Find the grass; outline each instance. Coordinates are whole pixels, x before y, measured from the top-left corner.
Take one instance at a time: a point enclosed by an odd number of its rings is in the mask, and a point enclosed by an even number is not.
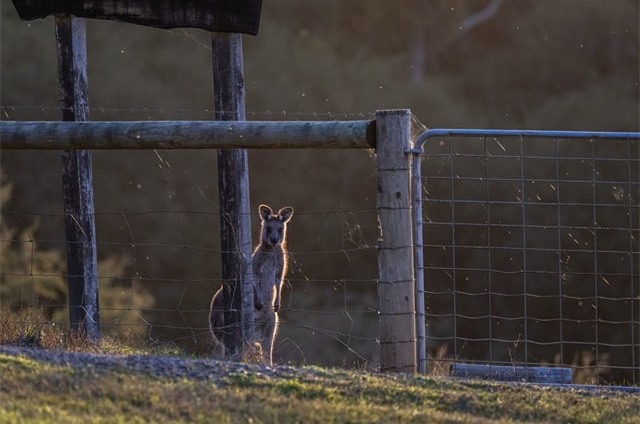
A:
[[[284,379],[248,374],[230,374],[215,383],[198,380],[158,378],[114,370],[100,370],[58,366],[19,357],[0,355],[1,388],[0,423],[45,423],[54,422],[77,423],[140,423],[147,422],[246,423],[359,423],[451,423],[455,422],[484,423],[493,422],[640,423],[640,395],[607,392],[592,393],[539,387],[416,377],[393,376],[317,368],[315,373],[306,373],[302,376]]]
[[[147,340],[138,340],[134,337],[118,334],[114,334],[102,336],[99,342],[93,342],[68,331],[64,331],[48,319],[38,309],[28,309],[18,312],[13,312],[6,310],[0,310],[0,345],[10,345],[51,350],[62,350],[70,352],[79,352],[103,354],[130,355],[140,354],[187,357],[191,356],[178,346],[170,343],[154,343]]]
[[[150,422],[231,423],[507,423],[515,422],[548,423],[640,423],[640,395],[603,391],[591,392],[542,387],[455,380],[446,378],[416,377],[377,374],[315,367],[287,378],[274,378],[264,374],[229,372],[216,382],[197,380],[154,377],[124,371],[120,368],[58,366],[25,358],[0,354],[0,423],[146,423]],[[116,339],[103,347],[92,345],[90,349],[122,354],[140,353],[139,348],[131,349]],[[65,342],[65,337],[57,334],[53,339]],[[9,323],[4,322],[1,329],[8,330]],[[77,342],[71,346],[77,348],[82,344]],[[169,349],[165,353],[177,353]]]

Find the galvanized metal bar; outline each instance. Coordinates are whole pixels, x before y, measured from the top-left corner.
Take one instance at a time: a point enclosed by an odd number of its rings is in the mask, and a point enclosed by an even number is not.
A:
[[[412,167],[411,186],[413,206],[414,250],[415,284],[416,319],[417,357],[418,374],[427,374],[426,320],[425,299],[424,274],[423,234],[422,231],[422,211],[421,158],[419,154],[414,153]]]
[[[609,132],[587,131],[568,131],[546,130],[515,130],[493,129],[429,129],[420,134],[416,139],[414,143],[414,149],[419,149],[419,153],[421,153],[422,146],[427,139],[437,137],[526,137],[551,138],[578,139],[616,139],[631,140],[640,139],[640,132]]]

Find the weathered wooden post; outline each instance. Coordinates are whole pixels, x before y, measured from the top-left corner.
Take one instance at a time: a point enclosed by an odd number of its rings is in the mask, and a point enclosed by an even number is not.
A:
[[[95,234],[91,152],[87,150],[67,150],[62,153],[62,179],[65,223],[70,327],[72,331],[91,340],[97,340],[100,336],[100,320],[99,316],[97,254]],[[87,121],[89,116],[87,85],[87,64],[85,30],[84,20],[67,15],[55,15],[55,27],[60,101],[64,121]]]
[[[380,310],[381,371],[389,371],[415,373],[417,369],[416,346],[416,323],[412,234],[411,193],[410,187],[411,175],[411,112],[407,110],[391,110],[376,112],[376,157],[378,182],[377,205],[381,237],[378,242],[378,290]]]
[[[251,341],[254,335],[254,311],[251,229],[249,193],[248,156],[246,149],[222,149],[217,152],[219,201],[221,233],[223,299],[225,306],[224,318],[226,330],[224,343],[232,356],[241,351],[243,343]],[[215,119],[226,121],[245,121],[245,107],[242,44],[241,33],[212,33],[212,47]]]

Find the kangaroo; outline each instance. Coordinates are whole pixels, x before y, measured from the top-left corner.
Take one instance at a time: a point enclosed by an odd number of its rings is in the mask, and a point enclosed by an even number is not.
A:
[[[287,272],[286,225],[293,215],[293,208],[289,207],[282,208],[275,215],[269,206],[263,204],[258,207],[261,220],[260,242],[253,252],[252,259],[253,264],[255,339],[260,344],[262,357],[265,362],[272,365],[273,347],[278,325],[278,312],[280,308],[282,282]],[[223,337],[224,319],[222,299],[222,287],[214,295],[211,303],[210,318],[210,327],[214,338],[221,342]]]

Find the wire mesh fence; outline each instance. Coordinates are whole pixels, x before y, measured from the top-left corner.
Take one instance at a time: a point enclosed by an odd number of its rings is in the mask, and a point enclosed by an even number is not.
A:
[[[567,138],[546,134],[477,134],[470,138],[443,135],[426,139],[423,146],[421,183],[423,214],[424,263],[426,338],[431,372],[453,361],[517,365],[549,364],[573,367],[575,383],[605,383],[638,385],[640,381],[640,142],[637,138]]]
[[[292,256],[303,257],[297,270],[293,269],[288,281],[303,281],[310,295],[296,298],[297,304],[288,309],[280,307],[280,340],[291,345],[289,350],[300,354],[280,356],[287,362],[347,365],[379,369],[399,369],[395,354],[384,356],[381,346],[390,352],[399,349],[399,343],[415,345],[413,311],[404,311],[405,299],[413,298],[411,254],[391,259],[397,244],[410,251],[411,219],[392,219],[392,213],[410,211],[408,204],[398,208],[396,192],[381,197],[374,194],[392,180],[408,179],[410,172],[405,152],[410,144],[410,110],[376,111],[376,125],[370,120],[358,122],[359,131],[339,130],[340,134],[355,135],[355,144],[350,141],[341,147],[363,151],[359,157],[335,151],[336,138],[323,130],[325,121],[298,123],[301,133],[284,131],[292,149],[305,148],[298,140],[309,140],[309,131],[322,130],[316,152],[268,152],[268,148],[280,150],[283,135],[277,136],[278,145],[262,145],[265,149],[250,166],[260,170],[251,184],[253,190],[296,201],[296,224],[306,229],[300,239],[302,250],[291,250]],[[197,204],[206,204],[206,211],[217,210],[210,184],[202,182],[210,166],[203,153],[174,151],[155,138],[146,148],[155,150],[116,156],[118,152],[102,151],[99,160],[94,160],[97,185],[108,200],[108,211],[97,203],[96,213],[88,213],[96,222],[95,244],[103,261],[111,260],[111,268],[99,264],[100,276],[84,274],[64,271],[63,259],[57,256],[49,273],[28,265],[20,271],[9,271],[4,267],[1,277],[16,277],[22,281],[8,283],[0,303],[15,309],[64,304],[59,298],[64,294],[63,281],[69,279],[69,292],[79,287],[72,280],[90,276],[92,288],[100,287],[100,302],[97,291],[74,290],[75,296],[69,295],[69,312],[84,311],[87,319],[78,323],[93,327],[145,329],[148,341],[158,339],[195,344],[208,337],[207,318],[211,296],[223,281],[210,278],[222,267],[210,258],[230,255],[209,243],[220,238],[220,215],[197,212]],[[36,237],[40,232],[2,235],[2,243],[13,244],[24,255],[28,245],[33,253],[42,242],[57,244],[57,255],[77,242],[61,235],[61,228],[74,228],[74,214],[58,215],[41,211],[30,214],[37,218],[65,219],[55,238]],[[34,123],[3,122],[3,144],[10,148],[43,150],[38,146],[27,146],[18,140],[39,138],[32,133],[24,138],[11,132],[11,127],[20,130]],[[391,284],[402,281],[404,294],[398,301],[378,302],[380,281]],[[392,158],[381,172],[371,173],[372,158],[370,150],[375,138],[378,147],[389,144],[386,154],[376,154],[377,169],[381,158]],[[148,164],[149,156],[153,158],[162,181],[152,181],[138,172],[141,158]],[[379,233],[398,222],[403,223],[402,240],[390,241],[395,231],[385,231],[389,246],[378,247]],[[118,177],[120,190],[108,183],[114,167],[104,167],[105,159],[114,161],[116,169],[128,169],[124,180]],[[52,296],[27,293],[44,289],[38,279],[53,276]],[[263,122],[269,134],[291,124],[291,122]],[[119,126],[115,133],[124,134],[123,126],[118,122],[81,125],[90,130],[106,124]],[[402,361],[401,367],[415,368],[415,347],[410,347],[407,364]],[[378,331],[378,320],[393,321],[402,316],[403,325],[382,325],[383,331]],[[242,145],[244,135],[225,127],[219,132],[232,135]],[[44,312],[49,317],[64,316],[63,308],[55,307]],[[313,208],[337,201],[338,205],[323,214]],[[93,149],[98,136],[85,145],[54,147]],[[48,141],[59,125],[44,124]],[[287,157],[296,162],[295,179],[288,171]],[[398,261],[404,262],[402,279],[393,274]],[[134,210],[125,205],[124,191],[133,196]],[[107,319],[107,314],[132,315],[134,323],[130,324],[121,316]],[[287,335],[287,329],[307,332],[296,339]],[[339,163],[344,164],[341,172],[326,171]],[[338,199],[338,194],[358,193],[343,201]],[[104,299],[120,291],[120,301]],[[381,257],[395,266],[378,266]],[[208,144],[200,148],[224,148],[228,146]],[[169,206],[151,210],[153,202]],[[77,269],[97,268],[93,262]],[[306,321],[299,313],[317,316]],[[406,331],[408,337],[397,337],[396,332]],[[300,316],[295,321],[289,320],[288,313]],[[154,201],[142,201],[143,192]],[[195,169],[203,170],[194,181]],[[72,296],[87,303],[71,302]],[[25,231],[28,225],[19,225],[18,231]],[[306,216],[311,218],[305,224],[299,221]],[[25,212],[15,214],[18,222]],[[296,170],[309,169],[301,176]],[[205,319],[197,323],[193,315]],[[18,168],[16,175],[25,178]],[[27,258],[25,264],[37,262]],[[300,293],[297,286],[291,293]],[[7,140],[18,141],[13,146]]]
[[[157,150],[149,151],[94,151],[95,220],[100,294],[100,321],[103,335],[131,336],[145,343],[170,343],[198,353],[213,353],[208,322],[209,302],[220,285],[220,241],[215,151]],[[250,157],[252,198],[257,202],[277,200],[295,207],[296,213],[289,232],[290,270],[284,284],[279,329],[274,355],[277,363],[316,364],[378,368],[380,360],[377,323],[376,262],[377,219],[374,201],[375,181],[369,152],[293,150],[264,150]],[[3,188],[0,284],[0,311],[40,311],[64,332],[68,328],[68,317],[64,222],[60,200],[59,152],[29,151],[3,151],[3,183],[14,187],[12,199],[6,202]],[[212,109],[175,109],[91,107],[92,119],[103,121],[212,119]],[[247,119],[266,121],[334,121],[373,118],[373,113],[267,111],[247,111]],[[1,105],[2,120],[56,121],[64,109],[58,106],[34,106]],[[324,171],[338,162],[348,163],[350,168],[341,173]],[[37,163],[38,173],[20,171],[24,163]],[[287,166],[293,162],[308,171],[301,175]],[[258,229],[253,227],[254,244]]]
[[[97,212],[95,216],[98,232],[101,334],[146,344],[171,344],[196,353],[217,356],[217,352],[209,328],[208,320],[210,299],[222,283],[219,274],[220,251],[217,240],[219,217],[218,212],[165,210]],[[290,270],[284,286],[279,329],[274,355],[278,363],[319,364],[377,369],[379,362],[377,335],[376,253],[375,234],[361,230],[367,221],[375,222],[375,209],[366,210],[298,211],[290,231]],[[63,233],[64,219],[60,213],[22,213],[4,210],[2,225],[2,261],[0,293],[0,312],[15,314],[13,320],[24,319],[22,335],[32,323],[35,314],[66,332],[68,328],[67,275],[64,251],[66,240],[42,236],[29,222],[38,222],[37,226]],[[309,222],[323,222],[323,231],[302,242],[300,235]]]

